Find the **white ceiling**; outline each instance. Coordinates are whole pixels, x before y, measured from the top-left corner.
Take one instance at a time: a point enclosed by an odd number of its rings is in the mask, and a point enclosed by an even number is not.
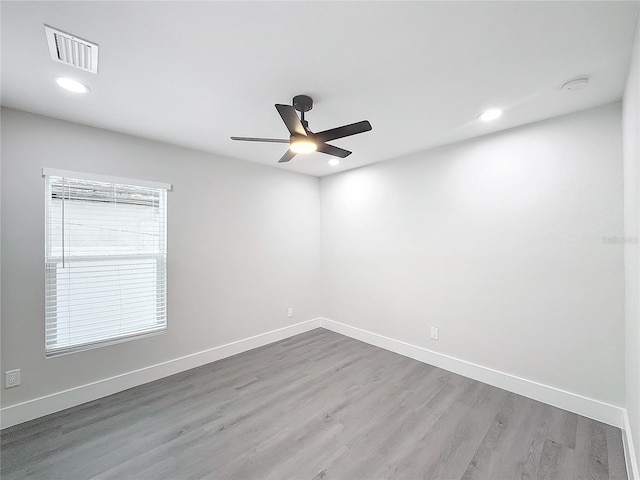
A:
[[[620,99],[627,72],[639,3],[610,1],[562,2],[206,2],[2,2],[2,105],[14,108],[313,175],[321,176]],[[232,142],[230,136],[288,137],[274,103],[289,103],[296,93],[312,95],[316,107],[306,116],[312,130],[318,131],[366,119],[374,126],[371,132],[331,142],[354,152],[337,167],[328,166],[328,157],[318,153],[297,157],[286,165],[276,165],[286,145]],[[100,45],[99,75],[79,71],[49,59],[44,23]],[[81,97],[61,90],[53,80],[60,75],[74,76],[92,88],[89,94]],[[592,76],[589,88],[568,94],[558,88],[566,79],[583,74]],[[505,109],[505,115],[491,124],[480,123],[476,117],[483,109],[495,106]]]

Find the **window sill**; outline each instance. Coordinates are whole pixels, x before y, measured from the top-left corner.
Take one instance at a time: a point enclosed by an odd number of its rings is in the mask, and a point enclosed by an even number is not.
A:
[[[46,358],[52,358],[99,348],[118,344],[165,334],[168,328],[165,328],[161,330],[131,335],[108,340],[91,343],[55,350],[45,354]]]

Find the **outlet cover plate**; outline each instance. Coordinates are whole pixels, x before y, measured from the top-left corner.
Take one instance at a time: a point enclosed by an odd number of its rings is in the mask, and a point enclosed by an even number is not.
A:
[[[439,328],[437,327],[433,327],[432,325],[431,330],[431,334],[430,332],[431,339],[438,340],[439,338]]]
[[[20,369],[14,369],[16,370],[5,371],[5,388],[9,388],[17,386],[21,385],[20,384]]]

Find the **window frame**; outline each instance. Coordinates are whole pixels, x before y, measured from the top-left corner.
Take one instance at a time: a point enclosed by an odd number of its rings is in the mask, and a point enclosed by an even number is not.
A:
[[[42,172],[45,182],[45,237],[44,241],[45,251],[45,294],[44,305],[45,309],[44,336],[45,355],[47,358],[74,353],[163,334],[168,330],[167,288],[168,282],[167,274],[168,234],[168,196],[166,192],[162,195],[163,201],[160,209],[164,215],[160,222],[163,249],[158,253],[91,255],[80,255],[67,257],[69,262],[74,262],[106,261],[105,266],[111,261],[116,262],[134,258],[138,260],[149,260],[154,259],[158,264],[156,268],[156,278],[162,280],[162,288],[160,282],[156,282],[158,299],[164,304],[162,321],[156,313],[156,322],[162,325],[159,329],[149,328],[136,332],[116,334],[106,338],[93,341],[85,341],[61,347],[52,348],[47,336],[50,332],[51,321],[48,317],[48,312],[52,308],[57,308],[56,300],[51,298],[48,294],[52,289],[56,297],[58,293],[57,280],[57,270],[65,261],[64,253],[58,256],[50,255],[51,244],[49,213],[51,201],[50,177],[56,177],[67,178],[73,181],[86,181],[131,187],[172,191],[172,185],[167,183],[118,177],[48,168],[43,168]],[[62,213],[64,219],[64,204],[63,202]],[[58,322],[56,317],[56,325],[52,328],[57,328]]]

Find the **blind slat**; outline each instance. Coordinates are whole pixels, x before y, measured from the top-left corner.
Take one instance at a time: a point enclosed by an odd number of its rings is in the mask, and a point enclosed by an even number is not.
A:
[[[55,324],[58,325],[63,322],[73,322],[74,320],[79,323],[86,320],[85,317],[86,312],[93,312],[91,323],[98,323],[103,319],[110,321],[116,319],[121,322],[128,317],[121,314],[122,309],[118,306],[112,304],[104,306],[104,308],[97,307],[91,308],[80,308],[71,310],[67,309],[58,309],[57,314],[60,320]],[[145,314],[152,310],[164,309],[165,303],[142,304],[138,303],[136,304],[128,304],[126,310],[128,315],[136,314],[140,312]]]

